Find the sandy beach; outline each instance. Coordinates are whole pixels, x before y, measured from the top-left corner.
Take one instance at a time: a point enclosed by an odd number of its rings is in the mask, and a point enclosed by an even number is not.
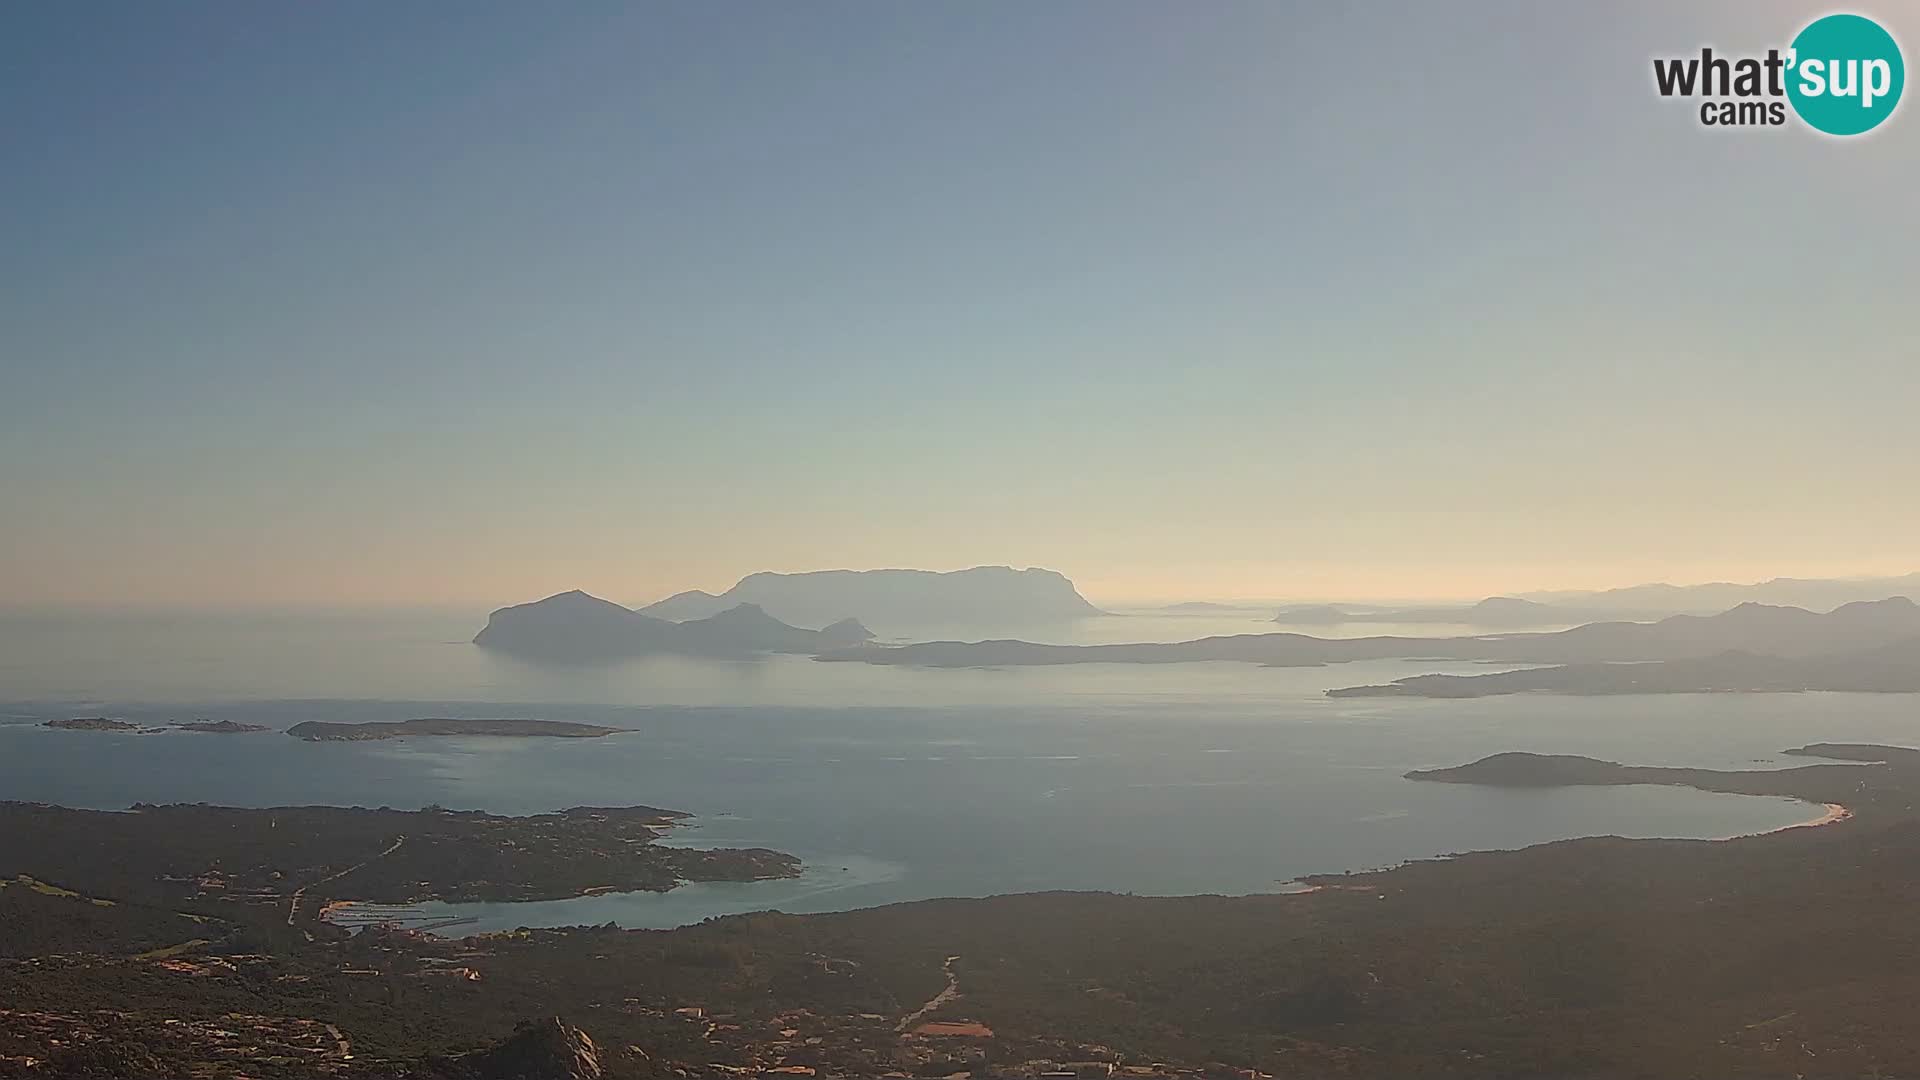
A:
[[[1849,819],[1853,816],[1851,810],[1842,804],[1826,802],[1823,806],[1823,812],[1818,816],[1807,820],[1760,832],[1740,834],[1719,838],[1721,840],[1731,840],[1754,836],[1770,835],[1797,829],[1829,825]]]
[[[1836,803],[1825,803],[1824,808],[1824,813],[1819,817],[1784,827],[1781,831],[1788,829],[1820,826],[1835,823],[1851,818],[1852,812],[1846,806]]]

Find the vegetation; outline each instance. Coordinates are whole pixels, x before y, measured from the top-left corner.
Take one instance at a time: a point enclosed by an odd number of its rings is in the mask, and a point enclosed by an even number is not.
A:
[[[928,1017],[979,1020],[995,1033],[970,1068],[995,1072],[1034,1057],[1094,1052],[1215,1073],[1240,1065],[1284,1076],[1825,1077],[1920,1074],[1920,1041],[1904,1011],[1920,984],[1920,925],[1906,916],[1920,881],[1920,752],[1825,745],[1807,751],[1856,761],[1769,772],[1640,769],[1578,759],[1541,759],[1559,782],[1675,783],[1848,804],[1855,816],[1836,824],[1721,842],[1587,839],[1317,879],[1307,895],[1163,898],[1060,893],[918,903],[824,916],[734,916],[671,932],[578,928],[444,940],[374,929],[357,934],[273,935],[241,925],[182,955],[138,959],[177,928],[151,910],[96,907],[85,898],[140,884],[136,872],[94,869],[82,897],[0,889],[0,904],[65,906],[84,929],[36,930],[40,951],[11,943],[0,969],[0,999],[13,1009],[199,1021],[231,1014],[277,1018],[291,1041],[311,1022],[335,1025],[355,1046],[354,1069],[400,1071],[435,1054],[439,1075],[475,1075],[486,1055],[457,1056],[501,1041],[525,1018],[564,1015],[590,1034],[613,1075],[712,1075],[715,1066],[784,1060],[845,1076],[888,1071],[913,1038],[892,1028],[946,988],[949,965],[959,992]],[[128,835],[119,819],[168,820],[156,807],[121,816],[37,809],[67,831],[62,842],[21,848],[18,817],[6,828],[6,864],[48,882],[86,867],[60,851],[90,845],[95,863],[120,850],[100,837]],[[249,826],[223,832],[213,808],[169,808],[168,830],[211,834],[188,845],[205,855],[237,836],[248,882],[272,865],[309,872],[339,864],[296,853],[267,860]],[[333,821],[357,853],[390,834],[375,810]],[[562,835],[579,824],[552,814],[543,825],[501,826],[501,836]],[[470,815],[429,815],[458,851]],[[1512,783],[1530,767],[1508,758],[1481,771]],[[819,1044],[778,1033],[817,1023]],[[951,1055],[920,1053],[926,1069],[952,1068]],[[692,1007],[725,1022],[691,1022],[673,1010]],[[142,1038],[126,1020],[115,1039]],[[150,1053],[174,1045],[153,1034]]]
[[[684,814],[653,808],[580,808],[522,818],[468,811],[297,807],[246,809],[200,805],[138,806],[126,812],[87,811],[24,803],[0,803],[0,876],[23,874],[87,897],[102,897],[137,907],[182,912],[273,933],[298,929],[298,936],[326,929],[309,925],[331,899],[380,902],[559,899],[602,890],[667,890],[682,880],[752,880],[798,874],[798,860],[764,849],[697,850],[656,845],[651,842]],[[0,953],[34,955],[49,944],[13,926],[0,939]]]

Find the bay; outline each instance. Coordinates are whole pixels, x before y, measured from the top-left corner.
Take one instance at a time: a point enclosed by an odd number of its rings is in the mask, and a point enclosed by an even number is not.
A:
[[[1777,751],[1816,740],[1920,743],[1920,707],[1904,696],[1810,694],[1587,698],[1527,696],[1459,701],[1325,698],[1324,689],[1432,670],[1485,670],[1472,665],[1390,662],[1284,669],[1217,663],[940,671],[818,663],[799,656],[730,663],[658,657],[600,668],[539,668],[493,657],[453,636],[453,621],[389,622],[373,637],[351,620],[312,620],[270,632],[240,624],[123,626],[104,639],[73,628],[50,669],[21,660],[49,647],[12,629],[0,677],[0,797],[115,809],[139,802],[425,806],[531,813],[576,805],[656,804],[696,815],[668,842],[776,848],[802,857],[808,873],[796,881],[685,886],[666,894],[618,894],[539,904],[459,906],[479,929],[586,923],[665,927],[742,909],[835,910],[926,898],[1061,889],[1167,894],[1274,892],[1296,877],[1587,835],[1722,837],[1779,828],[1819,815],[1804,803],[1658,787],[1507,790],[1407,782],[1402,773],[1510,750],[1581,754],[1639,763],[1747,769],[1789,764]],[[528,716],[631,728],[605,740],[428,738],[369,743],[303,743],[279,732],[306,719],[351,722],[421,716]],[[276,728],[254,735],[92,733],[44,729],[44,719],[109,714],[149,726],[202,717]]]

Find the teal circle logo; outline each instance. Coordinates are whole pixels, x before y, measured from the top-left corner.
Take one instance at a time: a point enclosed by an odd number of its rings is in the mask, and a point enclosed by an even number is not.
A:
[[[1904,87],[1904,61],[1898,45],[1890,33],[1873,20],[1854,14],[1833,14],[1818,19],[1802,29],[1792,42],[1788,72],[1787,96],[1799,117],[1814,129],[1834,136],[1851,136],[1866,133],[1884,122],[1897,107]]]

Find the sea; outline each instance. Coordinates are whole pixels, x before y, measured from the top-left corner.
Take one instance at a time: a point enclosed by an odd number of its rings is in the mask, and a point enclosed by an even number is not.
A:
[[[1411,660],[1283,669],[1231,663],[934,670],[821,662],[789,655],[728,662],[664,656],[600,666],[529,665],[469,644],[484,615],[436,612],[368,615],[0,615],[0,798],[115,810],[139,803],[441,807],[524,814],[582,805],[651,805],[692,814],[664,843],[778,848],[805,861],[801,878],[773,882],[688,884],[665,893],[606,894],[566,901],[425,906],[428,916],[468,919],[468,930],[606,923],[659,929],[743,911],[821,912],[932,898],[1049,890],[1098,890],[1146,895],[1249,894],[1295,889],[1297,878],[1584,836],[1720,838],[1777,829],[1819,817],[1822,808],[1790,800],[1645,786],[1519,790],[1412,782],[1403,774],[1511,750],[1581,754],[1630,763],[1763,769],[1804,763],[1781,750],[1828,739],[1920,745],[1920,699],[1910,695],[1748,694],[1598,697],[1518,696],[1470,700],[1328,699],[1326,689],[1434,671],[1479,672],[1485,665]],[[1044,628],[898,627],[894,638],[1013,636],[1064,642],[1181,640],[1223,632],[1464,634],[1454,625],[1284,627],[1251,612],[1117,614]],[[281,733],[302,720],[355,722],[423,717],[537,717],[627,728],[605,739],[422,738],[366,743],[306,743]],[[106,715],[157,728],[173,721],[230,719],[273,729],[259,734],[123,734],[45,729],[44,720]]]

